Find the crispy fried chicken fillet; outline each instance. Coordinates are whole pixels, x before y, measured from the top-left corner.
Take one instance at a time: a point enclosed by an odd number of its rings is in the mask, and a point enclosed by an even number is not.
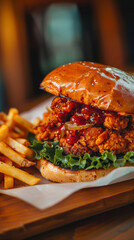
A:
[[[118,154],[127,152],[128,151],[127,146],[127,141],[122,137],[124,136],[120,136],[122,135],[116,132],[109,132],[109,137],[108,139],[98,146],[100,154],[101,152],[102,154],[102,152],[107,150],[113,152],[114,154]]]
[[[126,128],[128,124],[129,120],[127,117],[125,118],[122,116],[117,116],[111,115],[113,116],[106,116],[104,123],[104,127],[106,127],[106,128],[115,130],[119,131]]]
[[[51,106],[52,111],[50,112],[45,112],[43,116],[43,120],[40,120],[36,122],[35,126],[34,131],[38,140],[42,140],[40,139],[46,140],[50,140],[56,137],[56,131],[57,129],[60,125],[60,118],[58,114],[61,112],[64,112],[64,109],[67,104],[69,101],[68,99],[64,98],[57,97],[53,99]]]
[[[127,131],[125,135],[125,140],[129,141],[128,142],[128,147],[127,151],[134,151],[134,130],[130,130],[132,131]]]
[[[86,152],[90,153],[94,152],[98,152],[99,150],[97,143],[96,145],[96,140],[101,134],[103,130],[101,129],[103,128],[97,128],[93,127],[83,131],[83,133],[79,140],[73,145],[67,143],[67,141],[65,137],[60,139],[60,146],[62,146],[65,154],[69,154],[71,153],[76,155],[77,156],[81,156],[85,154]]]
[[[66,154],[70,154],[70,153],[75,155],[78,156],[83,156],[86,152],[90,153],[92,152],[90,148],[88,148],[85,140],[84,136],[81,136],[79,140],[75,143],[72,145],[68,143],[65,137],[61,138],[60,141],[60,146],[62,146],[64,150],[65,155]]]
[[[91,111],[87,111],[86,105],[81,104],[73,101],[69,99],[61,97],[56,97],[52,102],[51,107],[51,111],[44,114],[43,120],[39,120],[37,126],[35,126],[34,131],[38,140],[58,140],[60,145],[63,149],[65,154],[74,154],[77,156],[83,156],[86,152],[90,153],[99,152],[101,153],[106,150],[113,152],[115,154],[125,153],[128,151],[134,150],[134,131],[132,117],[130,116],[122,116],[116,113],[98,110],[95,108],[87,109]],[[89,123],[93,124],[89,128],[75,131],[71,130],[65,129],[65,122],[69,122],[72,120],[80,120]],[[78,121],[77,123],[76,125],[80,125]]]

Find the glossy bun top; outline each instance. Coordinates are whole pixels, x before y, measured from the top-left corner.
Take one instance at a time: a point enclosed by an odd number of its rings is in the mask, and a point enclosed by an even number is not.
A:
[[[101,109],[119,112],[123,112],[131,114],[134,114],[134,77],[116,68],[108,66],[90,62],[76,62],[74,63],[70,63],[66,65],[59,67],[48,74],[41,83],[41,87],[45,90],[55,95],[63,95],[79,102],[97,107]]]

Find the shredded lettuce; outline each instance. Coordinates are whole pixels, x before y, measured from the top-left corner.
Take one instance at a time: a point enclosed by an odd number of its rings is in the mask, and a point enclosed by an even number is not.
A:
[[[29,148],[33,149],[35,153],[36,154],[35,159],[39,160],[39,159],[43,158],[51,162],[55,165],[68,169],[75,170],[82,170],[99,169],[101,168],[106,169],[112,166],[115,167],[121,167],[125,165],[126,161],[129,161],[130,163],[134,163],[134,151],[127,152],[125,155],[120,156],[120,157],[115,155],[111,152],[105,151],[101,154],[99,154],[95,156],[90,155],[89,153],[85,153],[83,157],[79,157],[73,154],[65,155],[63,152],[63,148],[59,146],[59,142],[57,141],[50,142],[44,141],[39,141],[35,138],[34,134],[29,133],[27,138],[31,144]]]

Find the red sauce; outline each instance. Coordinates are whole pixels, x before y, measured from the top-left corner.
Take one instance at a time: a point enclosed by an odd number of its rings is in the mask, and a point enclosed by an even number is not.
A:
[[[61,123],[65,123],[67,119],[69,114],[66,112],[62,112],[58,113],[58,119]]]
[[[89,106],[84,106],[83,108],[82,106],[81,112],[85,119],[89,119],[89,117],[94,111],[93,107]]]
[[[64,122],[60,127],[56,128],[55,135],[58,139],[59,139],[64,136],[66,132],[64,126]]]
[[[81,112],[85,119],[87,119],[90,123],[95,125],[98,126],[102,125],[104,122],[105,117],[104,115],[104,111],[102,111],[99,109],[89,106],[84,106],[83,108],[82,106]]]
[[[85,125],[86,123],[90,123],[96,126],[101,126],[104,122],[106,116],[116,116],[117,114],[113,112],[108,111],[104,111],[94,107],[81,104],[74,101],[70,101],[65,108],[63,112],[58,113],[57,117],[59,121],[60,123],[61,121],[61,125],[60,127],[56,129],[56,133],[59,138],[62,137],[63,137],[62,134],[64,130],[64,136],[66,133],[66,137],[67,143],[68,143],[72,145],[79,140],[81,134],[81,130],[67,130],[63,129],[65,121],[69,121],[77,126],[81,125]],[[73,113],[73,117],[72,115]]]
[[[80,136],[80,134],[78,130],[74,131],[76,130],[67,130],[66,133],[66,139],[67,143],[71,144],[72,145],[79,140]]]
[[[92,115],[90,117],[90,123],[95,125],[98,126],[102,125],[104,123],[104,119],[105,119],[103,114],[100,112],[100,113],[96,111],[97,112],[92,113]]]
[[[85,125],[87,122],[85,118],[81,115],[78,115],[76,114],[72,116],[70,120],[72,124],[73,123],[77,125]]]
[[[81,108],[81,104],[73,101],[70,101],[67,105],[66,110],[65,111],[69,113],[69,111],[70,113],[72,109],[76,110],[80,108]]]

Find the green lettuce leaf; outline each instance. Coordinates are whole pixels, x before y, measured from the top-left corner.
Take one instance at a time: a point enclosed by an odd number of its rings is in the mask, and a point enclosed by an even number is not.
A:
[[[96,156],[93,156],[88,153],[85,153],[83,157],[79,157],[72,154],[66,155],[63,152],[63,148],[59,146],[59,142],[57,141],[52,142],[44,141],[39,141],[35,138],[34,134],[29,133],[27,139],[28,137],[28,141],[32,144],[28,147],[32,149],[33,149],[36,155],[35,154],[35,159],[39,159],[43,158],[51,162],[55,165],[68,169],[77,170],[82,170],[99,169],[101,168],[106,169],[112,166],[115,167],[121,167],[125,165],[126,161],[129,161],[130,163],[134,163],[134,151],[127,152],[124,156],[118,157],[111,152],[105,151],[101,154],[96,154]]]
[[[127,152],[124,157],[125,160],[131,162],[129,163],[134,163],[134,151],[129,151],[131,152]]]

